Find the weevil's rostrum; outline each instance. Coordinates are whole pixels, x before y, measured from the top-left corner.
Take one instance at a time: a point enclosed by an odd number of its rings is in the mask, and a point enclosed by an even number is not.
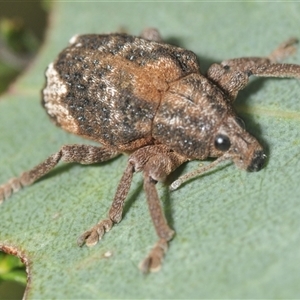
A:
[[[203,173],[225,160],[232,160],[238,167],[250,171],[259,171],[264,165],[266,158],[263,148],[255,138],[246,131],[243,122],[236,114],[232,105],[239,91],[246,86],[251,75],[300,78],[300,65],[279,63],[279,61],[294,53],[296,40],[291,39],[281,45],[267,57],[256,57],[232,59],[211,66],[205,76],[200,73],[197,57],[193,52],[178,47],[163,43],[158,31],[154,29],[144,30],[140,38],[125,34],[89,35],[74,36],[69,44],[47,68],[45,86],[43,90],[43,105],[53,121],[59,126],[70,132],[93,140],[103,145],[98,147],[85,145],[66,145],[37,166],[15,178],[0,187],[0,203],[22,187],[31,184],[54,168],[59,161],[89,164],[106,161],[122,153],[129,154],[128,163],[117,189],[115,196],[107,217],[85,232],[78,238],[78,245],[94,246],[113,225],[121,221],[124,203],[129,190],[134,172],[142,171],[144,179],[144,188],[151,217],[159,239],[140,267],[143,272],[154,271],[159,269],[174,232],[168,225],[164,216],[156,188],[156,183],[163,180],[174,170],[184,162],[195,159],[202,160],[209,157],[218,158],[211,163],[181,177],[171,185],[171,189],[175,189],[190,178]]]

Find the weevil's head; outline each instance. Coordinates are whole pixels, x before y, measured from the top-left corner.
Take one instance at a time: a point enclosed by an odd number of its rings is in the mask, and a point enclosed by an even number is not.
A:
[[[244,169],[248,171],[258,171],[262,169],[265,163],[267,157],[264,152],[262,147],[257,140],[246,131],[243,121],[238,117],[230,115],[223,120],[219,127],[216,131],[211,144],[210,156],[215,157],[219,157],[225,155],[233,161],[239,168]]]

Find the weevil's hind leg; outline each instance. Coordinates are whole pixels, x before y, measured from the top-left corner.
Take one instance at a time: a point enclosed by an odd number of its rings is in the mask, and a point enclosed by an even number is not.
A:
[[[85,244],[88,246],[93,246],[98,243],[98,241],[102,238],[104,234],[110,230],[115,223],[119,223],[122,218],[122,214],[125,200],[129,190],[131,184],[134,171],[134,167],[129,160],[129,162],[119,184],[112,204],[109,211],[108,218],[100,221],[94,226],[85,232],[78,238],[77,242],[79,246],[83,246]]]
[[[289,40],[279,45],[269,56],[260,58],[261,57],[249,57],[225,60],[220,64],[213,64],[209,69],[207,73],[207,77],[221,88],[228,96],[233,103],[239,91],[241,90],[248,84],[250,75],[265,77],[283,77],[300,78],[300,66],[293,64],[285,64],[277,63],[296,52],[295,44],[299,41],[295,39],[289,39]]]
[[[50,156],[43,162],[38,165],[29,171],[23,173],[17,178],[13,178],[6,183],[0,186],[0,204],[6,199],[23,187],[32,184],[53,169],[60,161],[69,162],[75,162],[83,164],[91,164],[105,161],[117,156],[120,152],[103,147],[99,147],[88,145],[78,145],[66,145],[61,148],[58,152]]]
[[[140,37],[141,37],[148,40],[158,42],[162,42],[162,38],[160,32],[155,28],[146,28],[141,32]]]

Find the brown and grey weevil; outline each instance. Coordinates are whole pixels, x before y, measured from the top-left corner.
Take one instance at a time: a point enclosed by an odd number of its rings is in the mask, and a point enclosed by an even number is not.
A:
[[[59,161],[91,164],[106,161],[122,153],[129,154],[128,163],[117,189],[115,196],[107,217],[85,232],[78,238],[78,245],[94,246],[112,226],[121,221],[124,202],[129,190],[134,172],[143,172],[144,186],[151,217],[159,239],[140,267],[143,272],[154,271],[159,269],[174,232],[168,225],[162,211],[156,187],[157,181],[164,181],[168,175],[186,161],[195,160],[203,160],[209,157],[217,158],[214,162],[179,178],[170,187],[174,190],[191,177],[201,174],[224,160],[231,160],[239,167],[248,171],[259,171],[264,165],[266,158],[262,147],[257,140],[246,131],[241,120],[236,114],[232,105],[239,91],[247,85],[250,76],[300,77],[300,65],[277,63],[294,52],[296,40],[291,39],[281,45],[267,57],[258,57],[231,59],[211,66],[205,77],[200,72],[197,57],[193,52],[162,42],[160,35],[156,29],[147,29],[138,37],[122,34],[98,35],[94,34],[74,36],[70,41],[70,45],[61,52],[55,61],[48,66],[46,73],[46,84],[43,90],[43,105],[51,119],[64,130],[100,143],[102,147],[83,145],[64,145],[58,152],[51,155],[41,164],[0,186],[0,203],[24,186],[30,185],[55,167]]]

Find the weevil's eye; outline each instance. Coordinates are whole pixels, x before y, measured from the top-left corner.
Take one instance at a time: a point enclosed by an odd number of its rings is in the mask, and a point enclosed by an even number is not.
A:
[[[216,149],[224,152],[228,150],[230,148],[231,144],[229,139],[226,135],[220,134],[218,134],[215,139],[215,140],[214,144]]]
[[[240,127],[244,129],[245,129],[245,124],[243,119],[239,117],[235,117],[235,120]]]

